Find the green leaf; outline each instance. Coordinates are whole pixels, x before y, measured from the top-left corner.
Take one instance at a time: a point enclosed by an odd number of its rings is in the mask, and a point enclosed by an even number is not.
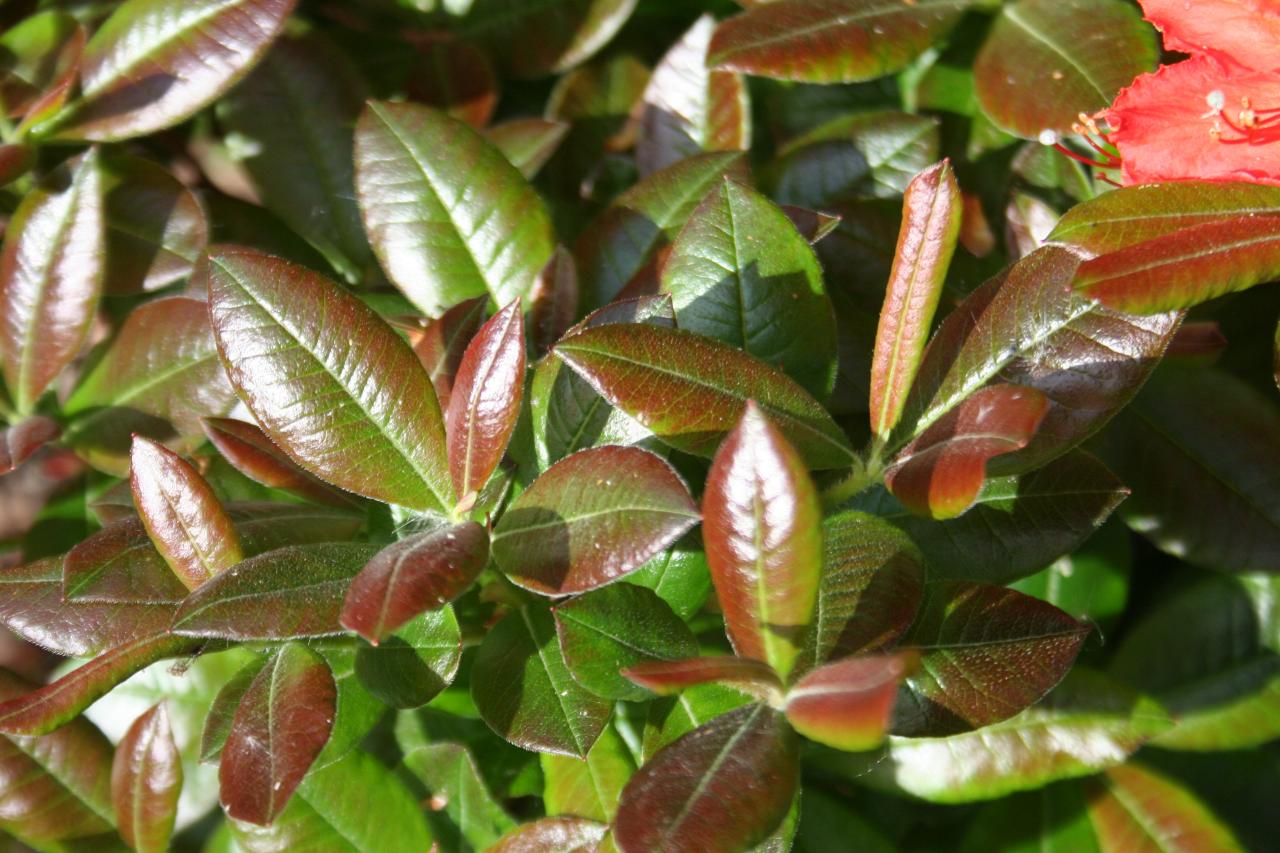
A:
[[[624,583],[616,583],[575,598],[553,609],[558,637],[566,665],[576,681],[591,692],[608,699],[641,701],[650,698],[650,692],[637,687],[620,674],[621,669],[646,661],[674,661],[698,655],[698,644],[691,630],[660,598],[648,589]]]
[[[526,295],[555,247],[551,223],[543,203],[518,170],[501,153],[466,124],[424,106],[371,101],[362,113],[356,128],[356,183],[360,206],[371,243],[390,279],[425,313],[432,316],[464,299],[488,293],[499,306]]]
[[[975,93],[986,115],[1000,128],[1025,138],[1035,138],[1044,130],[1069,132],[1081,113],[1091,114],[1109,105],[1119,91],[1137,76],[1155,69],[1159,53],[1154,35],[1136,8],[1116,0],[1022,0],[1003,6],[974,63]]]
[[[746,849],[766,839],[785,818],[798,785],[799,759],[797,740],[779,712],[757,703],[721,715],[663,748],[632,777],[623,793],[614,824],[614,838],[622,850],[679,849],[683,850]]]
[[[903,640],[903,646],[920,649],[920,667],[906,677],[895,713],[894,733],[908,735],[945,734],[999,723],[1029,707],[1055,686],[1071,667],[1090,629],[1051,605],[1012,590],[963,582],[937,582],[927,585],[917,621]]]
[[[802,792],[799,827],[794,849],[801,853],[822,853],[847,847],[868,853],[891,853],[896,849],[864,814],[870,810],[866,805],[858,806],[855,798],[833,795],[814,785]]]
[[[613,704],[582,689],[572,677],[562,657],[552,616],[544,610],[524,608],[512,612],[487,634],[475,658],[471,682],[472,697],[483,719],[495,733],[517,746],[534,751],[585,757],[609,720]]]
[[[1077,669],[1062,685],[1039,704],[1006,721],[969,732],[938,738],[891,738],[884,751],[863,757],[830,752],[815,760],[815,765],[845,775],[856,776],[875,786],[906,793],[934,803],[959,803],[998,798],[1016,791],[1036,789],[1051,781],[1088,775],[1123,762],[1148,739],[1171,726],[1168,716],[1158,704],[1090,671]]]
[[[127,844],[139,853],[164,852],[167,848],[173,831],[183,779],[181,757],[174,739],[166,707],[163,703],[155,706],[136,720],[118,746],[112,768],[112,796],[120,834]]]
[[[716,25],[713,16],[705,14],[670,48],[656,67],[644,94],[636,152],[637,164],[642,175],[653,173],[691,156],[707,151],[745,150],[750,147],[752,126],[749,93],[741,76],[736,73],[712,70],[706,66],[707,50]]]
[[[30,413],[61,371],[77,356],[87,339],[102,289],[105,252],[105,224],[102,183],[97,149],[92,149],[27,194],[7,225],[0,263],[0,315],[5,318],[0,330],[0,365],[10,395],[20,413]]]
[[[355,658],[356,673],[366,688],[383,703],[395,708],[411,708],[426,704],[450,684],[457,672],[462,650],[460,630],[452,608],[446,607],[421,614],[387,637],[377,646],[361,646]]]
[[[40,99],[42,93],[55,81],[66,62],[63,51],[72,46],[79,27],[75,17],[59,9],[48,9],[25,18],[9,27],[0,37],[0,48],[3,52],[3,58],[0,62],[0,96],[9,115],[21,115]]]
[[[909,4],[893,0],[777,0],[756,5],[719,25],[710,44],[707,66],[763,76],[814,83],[847,83],[877,78],[899,70],[950,30],[970,5],[970,0],[918,0]]]
[[[186,599],[174,617],[173,630],[181,635],[245,640],[280,640],[341,634],[339,616],[348,584],[377,550],[377,546],[359,543],[331,543],[285,547],[250,558],[203,585]]]
[[[1062,783],[996,800],[981,809],[970,825],[961,846],[962,853],[978,853],[996,849],[1016,853],[1101,853],[1098,839],[1088,815],[1082,786],[1078,783]]]
[[[1131,537],[1122,523],[1118,519],[1105,525],[1081,546],[1073,548],[1042,571],[1011,584],[1012,588],[1051,603],[1079,620],[1097,623],[1106,630],[1124,611],[1128,597],[1130,569],[1133,561]]]
[[[745,692],[717,683],[701,683],[683,690],[678,696],[662,701],[651,702],[646,720],[642,749],[644,761],[648,761],[662,748],[691,731],[719,716],[754,701]]]
[[[923,552],[933,578],[1004,583],[1023,577],[1074,551],[1104,522],[1129,493],[1117,477],[1092,455],[1077,449],[1027,474],[988,478],[968,512],[958,518],[939,522],[914,516],[883,491],[869,492],[858,498],[857,505],[902,529]]]
[[[0,828],[31,844],[39,846],[110,831],[112,826],[112,807],[110,793],[112,747],[109,741],[86,720],[78,719],[50,734],[38,737],[0,737]],[[0,699],[10,700],[34,687],[5,670],[0,670]]]
[[[683,620],[688,620],[701,609],[707,598],[712,586],[705,555],[699,546],[690,548],[679,543],[649,560],[644,566],[627,576],[627,583],[651,589]]]
[[[85,373],[64,406],[64,412],[75,418],[66,435],[66,442],[94,466],[120,476],[127,475],[131,437],[135,432],[158,440],[180,451],[190,451],[202,441],[202,417],[224,415],[237,399],[219,360],[205,301],[178,297],[155,300],[134,309],[100,359]]]
[[[747,401],[753,399],[812,468],[848,467],[854,458],[846,438],[824,409],[798,385],[778,371],[731,346],[687,332],[645,325],[610,325],[584,331],[563,340],[554,351],[608,401],[642,423],[674,448],[707,457],[738,422]]]
[[[371,497],[417,509],[439,509],[452,506],[452,490],[448,480],[443,421],[429,378],[405,342],[370,309],[326,279],[299,266],[248,249],[219,249],[202,261],[196,277],[208,287],[215,336],[229,376],[268,435],[300,465],[328,482]]]
[[[340,762],[308,774],[284,811],[270,826],[260,827],[241,822],[231,822],[237,845],[247,853],[419,853],[432,847],[432,835],[418,803],[406,787],[377,760],[359,751],[352,751]]]
[[[638,448],[605,447],[579,452],[553,465],[511,504],[493,532],[491,546],[495,561],[515,584],[547,596],[587,591],[622,577],[643,565],[650,557],[668,547],[698,522],[698,511],[683,481],[664,459]]]
[[[470,752],[461,744],[442,742],[426,744],[413,749],[404,756],[403,765],[420,780],[434,797],[443,802],[445,814],[457,825],[466,841],[476,849],[488,850],[506,832],[514,828],[516,824],[488,788]]]
[[[1229,830],[1189,790],[1137,764],[1111,768],[1105,775],[1087,783],[1090,816],[1104,850],[1134,849],[1141,848],[1176,851],[1212,850],[1233,853],[1244,849]]]
[[[208,225],[205,213],[196,195],[167,171],[149,160],[125,155],[112,155],[104,162],[106,249],[105,289],[110,295],[159,290],[188,277],[208,241]]]
[[[1171,368],[1157,372],[1143,392],[1102,437],[1097,451],[1134,491],[1119,512],[1129,526],[1166,551],[1203,567],[1230,571],[1273,571],[1280,551],[1280,485],[1274,462],[1280,452],[1280,415],[1273,403],[1239,379],[1218,370]]]
[[[821,267],[808,241],[799,234],[784,213],[763,195],[726,178],[699,205],[678,237],[662,270],[662,290],[671,294],[680,329],[720,339],[786,372],[815,397],[824,398],[830,393],[835,375],[835,325],[832,307],[823,287]]]
[[[731,643],[739,656],[767,662],[784,680],[794,667],[816,606],[822,566],[821,508],[817,493],[799,455],[754,402],[749,402],[739,423],[720,446],[708,475],[703,500],[704,526],[703,533],[709,567]]]
[[[177,7],[165,0],[129,0],[114,10],[86,45],[80,68],[81,97],[52,128],[60,138],[114,141],[149,134],[184,121],[224,93],[253,67],[282,29],[295,5],[295,0],[192,0]]]
[[[277,40],[259,67],[218,106],[219,121],[233,134],[237,149],[248,152],[241,160],[266,206],[313,246],[348,280],[357,281],[372,258],[355,198],[353,147],[353,127],[366,98],[365,85],[348,57],[329,42],[313,33],[302,37]]]
[[[823,564],[817,602],[797,666],[803,671],[849,655],[880,650],[891,645],[908,629],[914,619],[923,594],[925,570],[920,552],[907,536],[880,519],[858,512],[843,512],[825,519],[822,526]]]
[[[330,737],[335,715],[336,689],[333,676],[323,658],[304,646],[292,643],[284,646],[254,679],[238,705],[220,761],[220,800],[229,818],[267,826],[279,816]]]
[[[639,0],[549,0],[531,5],[521,0],[475,0],[458,28],[461,33],[488,44],[509,73],[516,77],[527,78],[562,72],[588,59],[613,38],[630,16]]]
[[[605,823],[613,820],[621,793],[636,769],[635,761],[626,743],[614,727],[606,728],[585,759],[557,755],[543,754],[540,758],[545,784],[544,799],[548,815],[575,815]]]
[[[609,302],[630,282],[643,274],[663,245],[673,240],[702,199],[726,176],[746,178],[747,162],[740,152],[719,152],[690,157],[645,178],[617,197],[610,205],[580,236],[575,248],[585,304],[597,307]]]
[[[887,438],[900,417],[905,400],[916,374],[959,235],[963,205],[959,187],[949,162],[945,160],[915,177],[905,191],[903,220],[877,332],[872,366],[870,407],[872,432],[881,439]]]
[[[486,138],[527,178],[531,179],[536,175],[556,151],[571,128],[567,122],[538,118],[512,119],[492,126],[485,131]]]

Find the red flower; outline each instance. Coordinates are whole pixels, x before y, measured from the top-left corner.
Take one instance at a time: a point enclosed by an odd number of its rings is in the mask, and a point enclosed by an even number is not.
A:
[[[1280,68],[1280,3],[1275,0],[1141,0],[1145,17],[1162,32],[1166,49],[1197,55],[1202,54],[1213,56],[1226,64],[1237,64],[1249,69],[1270,70]]]

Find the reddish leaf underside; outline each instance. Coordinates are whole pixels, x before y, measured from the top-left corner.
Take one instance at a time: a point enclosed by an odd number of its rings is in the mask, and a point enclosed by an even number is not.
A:
[[[166,706],[162,703],[151,708],[135,721],[117,747],[112,769],[111,785],[118,830],[127,844],[139,853],[164,853],[173,830],[183,781],[181,757],[175,742]]]
[[[530,294],[530,339],[539,352],[545,352],[571,328],[576,320],[580,294],[575,259],[563,246],[559,246],[536,280]]]
[[[686,688],[702,684],[715,683],[731,687],[754,696],[766,702],[780,699],[782,684],[771,666],[759,660],[729,656],[691,658],[682,660],[643,662],[622,670],[622,674],[633,682],[661,696],[677,694]]]
[[[57,438],[61,432],[61,427],[55,420],[41,416],[34,416],[17,422],[0,432],[0,475],[14,470],[49,442]]]
[[[230,818],[267,826],[280,814],[329,739],[336,713],[337,691],[332,673],[324,660],[304,646],[289,643],[258,674],[242,698],[223,749],[219,773],[221,802]]]
[[[814,486],[800,457],[755,403],[749,403],[740,423],[721,445],[708,475],[703,501],[704,537],[708,563],[731,642],[740,656],[768,662],[785,680],[796,660],[816,604],[822,564],[821,507]]]
[[[404,538],[378,552],[356,576],[346,594],[341,619],[343,627],[356,632],[375,645],[422,611],[439,608],[467,590],[486,565],[488,558],[488,535],[484,527],[472,521],[459,524],[443,526]]]
[[[1140,765],[1128,764],[1109,769],[1105,775],[1086,782],[1087,807],[1101,850],[1110,853],[1142,849],[1157,849],[1174,853],[1193,853],[1197,851],[1239,851],[1244,849],[1231,833],[1192,792],[1159,774]]]
[[[801,734],[822,744],[846,751],[859,751],[873,748],[883,740],[887,732],[900,680],[913,661],[914,655],[907,653],[849,658],[825,665],[808,673],[789,689],[786,696],[785,714],[790,724]]]
[[[904,450],[885,472],[885,483],[892,493],[911,511],[938,519],[954,518],[972,506],[983,485],[987,463],[991,458],[1026,447],[1049,409],[1049,399],[1037,389],[1008,385],[996,385],[979,390],[934,424]]]
[[[202,422],[206,436],[227,461],[241,473],[260,484],[294,493],[309,500],[333,506],[350,508],[354,500],[345,493],[325,483],[301,468],[276,446],[264,432],[254,424],[229,418],[203,418]]]

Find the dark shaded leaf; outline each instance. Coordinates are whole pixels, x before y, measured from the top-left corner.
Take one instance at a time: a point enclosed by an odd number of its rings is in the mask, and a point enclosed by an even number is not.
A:
[[[21,413],[29,413],[60,372],[75,358],[86,341],[102,289],[105,252],[105,231],[101,174],[97,149],[92,149],[28,193],[6,226],[0,269],[0,362],[11,399]]]
[[[484,487],[504,456],[520,411],[526,365],[524,327],[520,302],[517,298],[485,323],[467,346],[456,373],[446,414],[449,462],[454,491],[461,500]]]
[[[1036,138],[1043,130],[1069,132],[1080,113],[1091,114],[1109,105],[1121,88],[1130,84],[1136,76],[1155,69],[1159,53],[1154,35],[1135,7],[1113,0],[1019,0],[1003,7],[975,60],[973,69],[975,93],[984,112],[1002,129],[1026,138]]]
[[[295,5],[295,0],[194,0],[176,8],[164,0],[130,0],[116,9],[86,44],[80,70],[81,97],[68,116],[59,122],[56,132],[62,138],[113,141],[151,133],[183,121],[219,97],[252,68],[284,26]]]
[[[1070,669],[1090,629],[1053,606],[1017,592],[995,586],[958,582],[938,582],[927,585],[917,620],[903,640],[903,646],[920,650],[920,667],[906,678],[895,710],[894,733],[908,735],[945,734],[998,723],[1026,709],[1053,688]]]
[[[646,325],[611,325],[587,330],[563,340],[554,351],[611,403],[641,422],[671,446],[697,455],[708,456],[738,421],[748,399],[754,400],[812,468],[848,467],[854,459],[844,435],[817,402],[785,375],[731,346],[687,332]]]
[[[211,488],[190,463],[149,439],[137,436],[132,446],[130,482],[138,514],[157,549],[176,575],[188,589],[194,589],[242,560],[243,550],[232,522]]]
[[[786,372],[815,397],[824,398],[830,393],[835,375],[835,324],[831,304],[824,290],[821,267],[808,241],[797,232],[783,212],[761,194],[727,178],[702,201],[680,233],[662,271],[662,290],[672,295],[679,328],[725,341]]]
[[[167,850],[174,826],[183,779],[181,759],[173,734],[166,706],[162,703],[153,707],[136,720],[118,746],[112,767],[111,788],[119,832],[127,844],[139,853]]]
[[[387,637],[377,646],[361,646],[355,658],[356,673],[366,688],[383,703],[395,708],[413,708],[427,703],[450,684],[457,672],[462,650],[460,630],[452,608],[447,607],[421,614]]]
[[[465,592],[487,564],[489,551],[488,535],[484,527],[473,521],[454,525],[444,525],[406,537],[379,551],[357,575],[347,591],[342,610],[342,625],[375,645],[421,612],[438,608]]]
[[[298,466],[265,435],[257,425],[235,419],[210,417],[201,419],[205,433],[210,442],[235,469],[256,482],[269,487],[291,492],[306,499],[336,507],[351,508],[355,502],[350,496],[320,480]]]
[[[562,72],[588,59],[610,41],[631,15],[638,0],[555,0],[531,6],[521,0],[475,0],[460,27],[461,33],[489,44],[510,74],[524,78]]]
[[[260,671],[240,701],[222,754],[219,774],[221,804],[231,818],[264,826],[270,824],[283,810],[329,738],[335,717],[336,689],[333,676],[324,660],[301,644],[288,644]]]
[[[60,66],[66,65],[62,54],[76,36],[79,24],[72,15],[57,9],[49,9],[29,16],[8,28],[0,37],[0,48],[3,58],[0,62],[0,95],[7,115],[14,117],[23,115],[39,99],[41,95],[60,75]]]
[[[614,839],[621,851],[700,851],[746,849],[766,839],[785,818],[798,785],[799,763],[797,740],[780,713],[757,703],[721,715],[663,748],[634,775],[625,789],[614,824]],[[724,760],[731,749],[733,761]]]
[[[1075,851],[1079,853],[1101,853],[1097,838],[1085,807],[1084,793],[1080,784],[1064,783],[996,800],[980,809],[966,832],[960,848],[963,853],[970,853],[998,849],[1016,853]]]
[[[915,177],[905,192],[903,219],[877,332],[872,365],[870,407],[872,432],[881,439],[887,438],[897,423],[920,362],[960,230],[962,201],[959,188],[949,162],[945,160]]]
[[[862,751],[879,745],[886,736],[900,680],[913,663],[911,654],[854,657],[827,664],[809,672],[787,690],[784,710],[788,721],[799,733],[822,744],[846,751]]]
[[[745,150],[751,146],[751,119],[749,93],[741,76],[735,73],[711,70],[706,65],[707,49],[716,25],[712,15],[703,15],[667,53],[655,69],[645,93],[636,153],[637,164],[643,176],[705,151]]]
[[[815,83],[846,83],[877,78],[898,70],[948,32],[971,3],[967,0],[917,0],[909,4],[894,0],[776,0],[758,5],[718,26],[711,42],[707,62],[708,66],[764,76]]]
[[[562,246],[558,246],[551,259],[541,272],[531,291],[530,298],[530,341],[539,352],[545,352],[568,331],[576,319],[579,300],[579,292],[575,258]]]
[[[622,674],[631,681],[647,690],[662,696],[674,695],[692,687],[708,684],[717,684],[774,704],[780,704],[782,697],[782,683],[771,666],[759,660],[729,656],[716,656],[672,660],[642,661],[626,668]]]
[[[238,137],[237,144],[250,153],[240,161],[266,206],[313,246],[347,279],[358,281],[372,257],[354,195],[353,126],[366,98],[364,83],[348,57],[314,32],[304,36],[277,40],[260,65],[219,105],[218,116],[223,125]]]
[[[346,590],[355,575],[377,551],[377,546],[353,543],[334,543],[284,547],[249,559],[209,581],[185,600],[173,618],[173,630],[182,635],[243,640],[276,640],[331,635],[343,632],[339,619]]]
[[[434,386],[442,411],[447,411],[453,384],[467,346],[485,321],[485,312],[488,297],[480,296],[460,303],[450,308],[419,332],[410,332],[410,339],[414,350],[427,372]]]
[[[1231,832],[1193,793],[1180,785],[1140,765],[1131,764],[1111,768],[1106,774],[1086,783],[1089,813],[1102,849],[1106,851],[1153,849],[1175,853],[1209,850],[1231,853],[1244,849]]]
[[[429,379],[407,345],[371,309],[324,278],[297,265],[246,249],[222,248],[202,260],[196,276],[208,286],[215,337],[229,375],[269,437],[304,468],[331,483],[374,498],[418,509],[439,509],[453,505],[446,467],[443,420]]]
[[[621,447],[604,447],[579,452],[553,465],[512,503],[492,533],[493,558],[514,583],[543,595],[558,595],[587,591],[631,573],[698,523],[698,512],[685,484],[664,459],[641,449]]]
[[[541,199],[504,155],[464,123],[424,106],[372,101],[364,109],[356,128],[356,185],[366,230],[386,273],[420,310],[431,316],[467,298],[488,293],[500,306],[525,295],[555,247],[551,223]]]
[[[572,677],[562,657],[552,616],[544,610],[523,608],[509,614],[487,634],[476,656],[471,677],[471,694],[481,716],[494,732],[514,745],[534,751],[585,757],[607,723],[612,710],[612,702],[585,691]]]
[[[485,128],[492,116],[499,98],[498,83],[488,57],[474,45],[462,40],[428,35],[420,39],[415,39],[418,55],[411,69],[407,87],[411,99],[436,108],[479,129]]]
[[[549,119],[526,118],[515,119],[492,126],[485,133],[486,138],[527,178],[531,178],[538,173],[555,152],[570,129],[569,123]]]
[[[108,294],[123,294],[157,290],[186,278],[191,274],[197,258],[208,242],[208,225],[204,211],[196,195],[162,167],[142,158],[116,155],[108,158],[104,164],[106,246],[105,288]]]

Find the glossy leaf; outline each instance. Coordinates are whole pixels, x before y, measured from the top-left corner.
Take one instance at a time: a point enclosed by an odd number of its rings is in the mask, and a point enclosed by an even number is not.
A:
[[[979,390],[959,404],[903,449],[885,472],[885,485],[898,499],[914,513],[942,520],[955,518],[970,508],[979,495],[985,479],[987,463],[993,458],[1026,447],[1046,415],[1050,404],[1046,395],[1036,389],[1011,385],[994,385]]]
[[[75,720],[51,734],[39,737],[0,737],[0,828],[33,845],[52,845],[65,839],[74,839],[109,832],[112,826],[110,787],[112,747],[109,741],[85,719]],[[8,701],[33,687],[7,671],[0,671],[0,697]]]
[[[326,662],[303,645],[291,644],[284,646],[259,673],[241,699],[220,761],[220,800],[227,814],[234,819],[267,826],[280,814],[331,735],[335,712],[336,687]]]
[[[993,586],[958,582],[929,583],[915,624],[903,640],[903,646],[918,649],[921,655],[919,669],[906,677],[895,712],[894,732],[907,735],[945,734],[998,723],[1029,707],[1056,685],[1070,669],[1090,629],[1053,606],[1017,592]]]
[[[195,650],[200,645],[188,638],[160,634],[144,636],[115,647],[56,680],[25,695],[0,703],[0,731],[9,734],[39,735],[49,732],[70,720],[125,679],[152,663],[165,658],[179,656]]]
[[[740,153],[721,152],[690,157],[647,177],[617,197],[610,205],[581,235],[575,248],[584,297],[588,305],[600,306],[612,299],[631,281],[644,273],[661,247],[674,239],[696,207],[724,176],[745,177],[746,162]]]
[[[996,379],[1041,390],[1052,403],[1029,447],[993,463],[993,475],[1028,470],[1055,458],[1096,432],[1128,402],[1150,375],[1177,327],[1178,314],[1138,318],[1110,311],[1072,294],[1069,287],[1080,260],[1076,254],[1058,247],[1046,247],[1033,253],[975,291],[944,320],[928,347],[891,446],[923,432],[977,389]]]
[[[486,297],[481,296],[461,302],[450,308],[420,331],[414,330],[409,333],[410,342],[432,381],[442,409],[446,411],[457,372],[468,345],[485,321]]]
[[[585,757],[609,720],[613,703],[586,691],[572,677],[561,654],[552,617],[547,611],[523,608],[509,614],[487,634],[475,658],[470,691],[482,718],[495,733],[516,746],[539,752]]]
[[[758,5],[719,25],[710,45],[707,63],[711,67],[764,76],[815,83],[845,83],[876,78],[899,70],[949,31],[970,4],[967,0],[921,0],[908,4],[892,0],[776,0]]]
[[[55,420],[41,416],[33,416],[17,422],[0,432],[0,474],[7,473],[19,467],[48,443],[58,438],[61,433],[61,427]]]
[[[219,119],[247,154],[240,161],[266,206],[321,253],[339,273],[357,281],[372,258],[355,198],[353,147],[353,126],[366,98],[364,84],[348,56],[314,33],[300,38],[283,38],[274,44],[260,65],[219,105]]]
[[[707,457],[738,421],[748,399],[753,399],[810,466],[816,468],[844,467],[852,463],[852,453],[843,434],[817,402],[786,376],[731,346],[687,332],[644,325],[613,325],[590,329],[563,340],[554,351],[608,401],[636,419],[669,444],[686,452]]]
[[[356,673],[365,687],[382,702],[394,708],[411,708],[426,704],[450,684],[457,672],[462,652],[460,629],[451,607],[443,608],[416,616],[377,646],[361,646],[355,658]]]
[[[725,180],[697,207],[676,241],[662,271],[662,290],[671,294],[680,328],[727,342],[765,362],[780,368],[816,397],[824,397],[831,391],[835,369],[835,327],[831,304],[826,295],[816,254],[782,211],[761,194],[731,180]]]
[[[715,849],[747,849],[768,837],[785,818],[798,784],[799,766],[797,741],[780,713],[756,703],[724,714],[664,747],[632,777],[623,794],[614,825],[614,840],[624,853],[647,850],[700,851]],[[734,760],[724,760],[730,749]]]
[[[653,590],[658,597],[667,603],[681,619],[688,620],[701,609],[708,597],[712,586],[705,555],[700,546],[692,546],[685,541],[659,554],[627,577],[627,583]]]
[[[1228,571],[1272,571],[1280,548],[1280,485],[1273,462],[1280,450],[1280,415],[1273,403],[1240,380],[1214,369],[1171,369],[1159,371],[1145,389],[1105,434],[1097,449],[1134,492],[1120,510],[1126,522],[1160,548],[1198,565]]]
[[[460,30],[466,35],[480,40],[495,48],[508,73],[521,78],[536,77],[569,69],[589,58],[608,42],[627,21],[638,0],[561,0],[530,6],[518,0],[474,0]],[[521,45],[519,50],[506,49],[515,44]]]
[[[483,488],[504,456],[519,414],[526,365],[525,354],[524,325],[518,298],[496,314],[482,326],[468,345],[457,370],[446,415],[450,471],[455,493],[462,498]]]
[[[563,851],[567,853],[592,853],[604,839],[608,830],[606,825],[579,817],[546,817],[520,826],[507,833],[490,849],[488,853],[540,853],[547,850]]]
[[[487,531],[474,521],[442,526],[404,538],[380,550],[356,576],[346,593],[341,618],[343,627],[359,634],[375,645],[423,611],[438,609],[465,592],[487,564],[489,549]]]
[[[858,507],[874,513],[905,532],[924,554],[932,578],[1006,583],[1040,569],[1059,557],[1074,552],[1127,498],[1130,490],[1095,457],[1082,451],[1073,451],[1028,474],[988,478],[971,508],[961,517],[941,522],[913,515],[884,492],[868,494],[861,499]]]
[[[1103,632],[1108,631],[1125,609],[1128,598],[1133,559],[1134,542],[1119,519],[1106,524],[1083,544],[1057,559],[1046,568],[1010,585],[1014,589],[1051,603],[1078,619],[1098,624]]]
[[[696,656],[699,646],[692,632],[667,604],[650,590],[627,583],[616,583],[572,599],[553,609],[560,646],[566,665],[576,681],[592,693],[611,699],[641,701],[651,697],[645,689],[637,688],[620,671],[646,661],[673,661]]]
[[[205,302],[193,299],[167,298],[147,303],[133,310],[99,361],[84,376],[64,406],[64,412],[76,418],[67,435],[67,443],[95,466],[122,476],[127,474],[131,435],[136,433],[160,440],[182,451],[193,449],[202,439],[201,417],[226,415],[237,399],[219,360]]]
[[[188,277],[192,272],[196,259],[207,244],[209,230],[205,213],[196,195],[167,171],[148,160],[134,157],[113,156],[104,163],[106,248],[105,289],[110,295],[158,290]]]
[[[235,528],[210,486],[189,462],[149,439],[139,437],[134,440],[131,458],[131,486],[139,516],[160,553],[184,585],[193,590],[242,560],[243,552]]]
[[[536,175],[556,151],[571,127],[568,123],[549,119],[526,118],[515,119],[492,126],[485,133],[486,138],[528,179]]]
[[[905,193],[903,219],[877,332],[872,365],[870,406],[872,431],[878,438],[887,438],[899,419],[926,343],[948,268],[958,240],[962,209],[960,190],[949,162],[945,160],[914,178]]]
[[[636,769],[635,761],[623,737],[612,727],[607,727],[584,759],[548,754],[539,757],[545,781],[544,800],[549,815],[575,815],[606,823],[613,819],[621,793]]]
[[[6,227],[6,237],[0,261],[0,364],[10,394],[20,412],[29,413],[63,368],[75,358],[86,341],[102,289],[105,234],[101,176],[97,151],[93,149],[26,195]]]
[[[412,100],[431,106],[480,129],[487,125],[497,105],[499,94],[494,70],[486,54],[471,43],[458,39],[427,36],[417,44],[418,55],[411,69],[408,84],[408,92]]]
[[[576,453],[551,467],[511,504],[493,532],[492,549],[496,561],[513,583],[547,596],[589,591],[626,575],[671,544],[698,522],[698,511],[683,481],[663,458],[637,448],[605,447]]]
[[[279,640],[330,635],[343,632],[339,619],[346,591],[352,579],[377,551],[377,546],[353,543],[288,546],[249,559],[206,583],[185,600],[174,617],[173,630],[181,635],[242,640]]]
[[[1159,56],[1153,33],[1134,7],[1112,0],[1019,0],[1002,8],[974,63],[974,89],[983,110],[1000,128],[1026,138],[1036,138],[1043,129],[1067,133],[1081,113],[1091,114],[1107,106],[1136,76],[1153,70]]]
[[[714,656],[665,661],[642,661],[626,668],[622,674],[637,685],[662,696],[674,695],[688,688],[709,684],[715,684],[730,688],[773,704],[781,702],[782,684],[772,666],[754,659],[729,656]]]
[[[921,553],[907,536],[876,517],[856,512],[843,512],[825,519],[822,526],[823,566],[817,602],[798,666],[808,670],[849,655],[881,650],[892,644],[912,625],[923,594],[925,569]]]
[[[667,52],[655,69],[645,93],[636,156],[641,175],[653,173],[685,158],[705,151],[744,150],[750,147],[751,121],[749,94],[740,74],[707,69],[706,54],[715,26],[715,19],[705,14]]]
[[[403,759],[404,766],[421,780],[433,796],[444,803],[444,811],[458,826],[465,840],[477,849],[488,850],[505,832],[514,828],[516,824],[488,789],[471,753],[458,743],[439,742],[422,745],[408,752]]]
[[[703,500],[704,538],[711,575],[733,647],[740,656],[765,661],[784,679],[794,666],[817,601],[822,562],[821,509],[817,493],[799,455],[755,403],[748,403],[744,416],[719,448],[710,470]]]
[[[825,745],[848,751],[862,751],[879,745],[886,736],[900,680],[911,664],[911,655],[876,655],[849,658],[824,665],[809,672],[787,691],[785,709],[786,719],[800,734]]]
[[[118,746],[112,769],[111,788],[118,828],[122,838],[138,853],[167,850],[173,830],[183,778],[181,760],[173,735],[166,706],[160,703],[138,718]]]
[[[1102,849],[1108,853],[1141,848],[1177,851],[1213,850],[1228,853],[1244,849],[1229,830],[1187,789],[1142,766],[1131,764],[1112,768],[1103,776],[1088,784],[1089,812]]]
[[[200,742],[200,761],[204,763],[215,763],[221,755],[229,736],[236,712],[244,696],[253,684],[258,675],[271,660],[268,655],[251,659],[220,688],[209,707]]]
[[[322,277],[293,264],[248,250],[227,248],[214,251],[196,272],[208,288],[215,336],[229,376],[269,437],[297,463],[326,481],[370,497],[419,509],[437,509],[453,505],[446,470],[443,421],[429,379],[408,347],[372,310]]]
[[[841,765],[870,783],[939,803],[960,803],[996,798],[1012,792],[1039,788],[1051,781],[1088,775],[1122,763],[1150,737],[1170,727],[1168,715],[1157,703],[1087,670],[1077,669],[1062,685],[1039,704],[1006,721],[950,737],[891,738],[884,752],[866,757],[840,757]]]
[[[323,482],[298,466],[265,435],[257,425],[235,419],[210,417],[202,419],[204,431],[210,442],[235,469],[256,482],[269,487],[290,492],[306,499],[336,507],[350,508],[354,501],[349,495]]]
[[[517,169],[500,152],[465,124],[427,107],[373,101],[363,110],[356,129],[356,187],[367,233],[388,276],[423,312],[432,315],[467,298],[487,293],[500,305],[525,295],[555,247],[551,224],[542,202]]]
[[[1133,313],[1150,314],[1193,306],[1226,293],[1237,291],[1280,277],[1280,216],[1255,216],[1198,225],[1103,255],[1081,264],[1074,286],[1109,307]]]
[[[280,32],[295,5],[295,0],[197,0],[176,7],[164,0],[128,0],[105,21],[86,46],[81,65],[80,80],[82,95],[69,116],[58,123],[57,134],[65,138],[113,141],[155,132],[183,121],[219,97],[249,71]]]

